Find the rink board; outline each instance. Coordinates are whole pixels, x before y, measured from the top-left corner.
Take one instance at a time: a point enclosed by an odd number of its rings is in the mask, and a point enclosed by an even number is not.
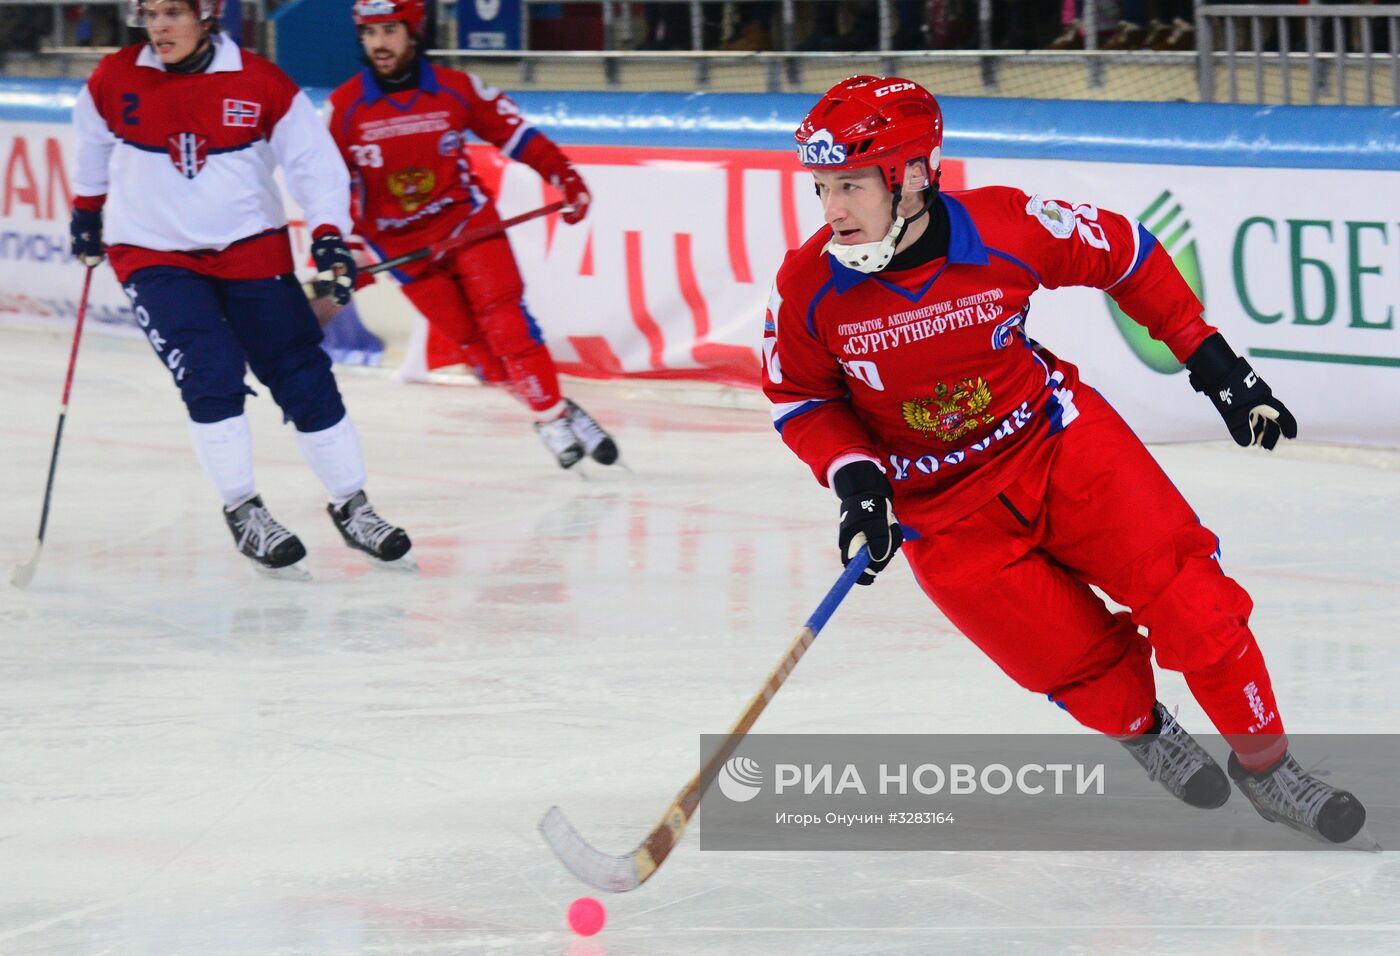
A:
[[[945,188],[1011,183],[1032,193],[1137,215],[1163,242],[1206,305],[1206,315],[1290,403],[1308,439],[1400,446],[1400,418],[1358,412],[1400,404],[1400,209],[1386,198],[1400,194],[1400,122],[1393,111],[1361,108],[1252,108],[1167,104],[1142,105],[948,99]],[[756,386],[760,331],[772,277],[785,252],[821,226],[821,212],[787,144],[807,99],[799,95],[521,94],[520,102],[534,123],[567,145],[596,198],[588,220],[572,228],[551,217],[512,229],[511,240],[526,280],[528,306],[565,372],[599,378],[681,378]],[[66,120],[77,85],[67,81],[7,81],[0,85],[0,321],[71,321],[81,274],[66,252],[72,134]],[[1220,437],[1220,423],[1160,348],[1142,335],[1095,289],[1065,289],[1036,295],[1028,328],[1033,337],[1074,361],[1149,441]],[[386,278],[358,301],[364,321],[410,362],[437,365],[443,357],[424,350],[421,320]],[[476,155],[507,216],[551,199],[534,172],[482,148]],[[92,317],[98,327],[132,330],[130,310],[109,269],[94,281]],[[305,232],[289,199],[295,244],[304,253]]]

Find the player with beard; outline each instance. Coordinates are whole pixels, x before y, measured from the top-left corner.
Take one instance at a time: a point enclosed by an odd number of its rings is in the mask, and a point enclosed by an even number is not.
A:
[[[432,65],[421,56],[419,40],[425,17],[423,0],[356,0],[351,11],[369,65],[331,94],[331,132],[355,179],[353,211],[357,232],[384,259],[395,257],[499,220],[495,204],[471,166],[466,135],[474,134],[497,147],[505,156],[527,164],[562,192],[568,205],[562,218],[572,225],[585,217],[591,199],[584,181],[559,148],[528,123],[512,100],[471,74]],[[617,443],[581,407],[561,394],[556,367],[537,324],[524,305],[524,284],[507,238],[500,236],[393,270],[405,293],[434,329],[450,340],[483,383],[504,386],[530,409],[538,435],[562,468],[570,468],[586,456],[606,466],[618,461]]]

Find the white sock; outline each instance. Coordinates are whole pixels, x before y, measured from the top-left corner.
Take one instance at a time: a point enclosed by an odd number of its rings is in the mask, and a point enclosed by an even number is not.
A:
[[[326,488],[331,503],[339,506],[363,489],[366,479],[363,461],[356,431],[347,413],[337,424],[317,432],[296,432],[296,439],[304,458]]]
[[[205,473],[221,498],[225,507],[230,509],[255,495],[251,434],[246,413],[214,423],[199,423],[189,420],[187,424],[196,455]]]

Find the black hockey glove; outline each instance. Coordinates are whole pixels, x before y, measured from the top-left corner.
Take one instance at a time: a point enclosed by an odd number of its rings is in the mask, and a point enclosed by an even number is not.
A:
[[[1261,445],[1266,451],[1274,448],[1281,436],[1292,440],[1297,434],[1296,420],[1244,358],[1236,355],[1219,333],[1214,333],[1204,341],[1186,361],[1192,387],[1210,398],[1225,422],[1234,440],[1241,446]]]
[[[323,234],[314,240],[311,251],[317,273],[313,280],[313,288],[317,297],[332,296],[336,305],[344,306],[350,302],[358,271],[356,263],[344,240],[339,233],[329,232]]]
[[[105,256],[102,239],[102,214],[100,210],[86,210],[74,207],[70,221],[71,253],[85,266],[92,268],[100,264]]]
[[[843,564],[848,563],[864,545],[869,547],[871,560],[868,568],[856,582],[863,585],[872,585],[877,574],[888,565],[903,542],[902,532],[892,512],[892,489],[888,479],[876,464],[870,461],[858,461],[842,466],[833,477],[833,488],[841,500],[839,547]]]

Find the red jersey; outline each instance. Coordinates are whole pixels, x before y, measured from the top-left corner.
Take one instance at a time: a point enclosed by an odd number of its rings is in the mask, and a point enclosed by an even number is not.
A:
[[[848,269],[822,250],[832,235],[827,226],[788,255],[778,274],[767,316],[764,345],[765,391],[773,405],[774,422],[786,443],[826,484],[831,466],[852,456],[878,460],[892,481],[896,516],[916,531],[932,531],[962,517],[995,496],[1016,478],[1030,450],[1072,424],[1078,413],[1073,399],[1080,385],[1077,369],[1031,341],[1024,329],[1031,294],[1040,288],[1080,285],[1102,289],[1182,361],[1214,330],[1201,317],[1203,307],[1154,237],[1136,221],[1107,210],[1032,197],[1014,188],[994,186],[940,196],[951,229],[947,256],[907,270],[867,274]]]
[[[384,258],[400,255],[444,238],[464,223],[467,217],[491,200],[472,168],[467,150],[467,134],[475,134],[515,160],[537,134],[511,99],[473,75],[420,61],[420,80],[418,88],[385,94],[368,67],[330,94],[331,132],[354,178],[352,210],[357,230]]]

